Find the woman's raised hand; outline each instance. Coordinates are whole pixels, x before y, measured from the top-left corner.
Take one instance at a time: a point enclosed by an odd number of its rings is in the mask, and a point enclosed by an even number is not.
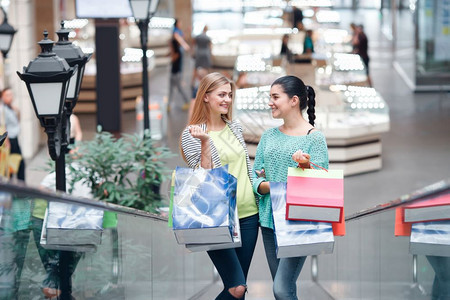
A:
[[[189,128],[190,134],[195,138],[197,138],[201,140],[201,141],[205,141],[209,139],[209,136],[200,126],[196,125],[191,125]]]
[[[310,160],[310,155],[306,153],[305,154],[302,150],[298,150],[292,155],[292,159],[298,163],[303,165],[308,164],[309,164]]]

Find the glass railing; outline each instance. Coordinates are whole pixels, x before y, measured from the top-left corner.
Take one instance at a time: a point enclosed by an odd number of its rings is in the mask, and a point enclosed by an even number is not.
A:
[[[214,281],[215,277],[212,266],[205,252],[189,253],[181,246],[177,244],[172,232],[167,225],[167,219],[145,212],[92,200],[73,197],[0,182],[0,299],[43,299],[58,294],[61,299],[197,299]],[[42,229],[47,230],[43,236]]]
[[[354,214],[346,217],[346,235],[342,237],[335,237],[335,247],[332,255],[321,255],[312,259],[313,280],[335,299],[450,299],[450,214],[449,210],[450,180],[444,180],[425,188],[395,200]],[[406,206],[421,203],[423,215],[418,211],[411,213]],[[410,222],[416,216],[416,223],[402,223],[407,217]],[[448,203],[442,206],[436,206],[438,201]],[[417,222],[421,218],[429,220],[425,222]],[[434,219],[442,221],[430,221]]]
[[[92,200],[73,197],[0,182],[0,299],[43,299],[45,295],[62,292],[60,299],[207,299],[202,294],[214,286],[217,278],[205,252],[189,253],[181,246],[177,244],[165,218],[141,211]],[[346,236],[335,237],[334,254],[313,256],[304,267],[310,268],[314,284],[304,286],[302,294],[325,295],[331,299],[450,299],[450,220],[415,223],[411,227],[399,226],[399,211],[406,217],[405,206],[426,200],[429,208],[438,199],[447,203],[450,192],[450,180],[444,180],[435,184],[390,202],[367,209],[346,217]],[[56,220],[61,229],[42,235],[42,229],[54,228],[47,213],[47,225],[44,227],[45,212],[49,202],[53,213],[61,202],[65,207],[65,215],[78,215],[76,224],[83,223],[83,211],[94,215],[101,212],[101,221],[91,216],[90,233],[70,230],[75,225]],[[449,205],[431,210],[431,219],[450,219]],[[421,240],[412,240],[412,235],[429,234]],[[102,229],[101,236],[95,229],[95,224]],[[78,209],[66,209],[71,205],[78,205]],[[302,272],[302,278],[308,277],[307,272]]]

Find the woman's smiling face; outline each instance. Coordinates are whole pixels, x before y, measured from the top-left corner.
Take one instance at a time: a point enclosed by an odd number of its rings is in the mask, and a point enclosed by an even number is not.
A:
[[[214,114],[221,114],[219,115],[227,114],[232,104],[232,96],[233,98],[231,86],[230,84],[224,84],[218,88],[206,94],[205,98],[205,102],[209,103],[211,113]]]
[[[291,104],[292,100],[284,91],[283,87],[280,85],[273,85],[271,88],[270,93],[270,97],[269,106],[272,110],[272,117],[275,118],[283,118],[283,117],[287,112],[291,110],[292,106]]]

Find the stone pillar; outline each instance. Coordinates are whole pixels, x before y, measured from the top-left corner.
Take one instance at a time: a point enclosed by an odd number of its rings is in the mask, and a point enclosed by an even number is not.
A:
[[[60,28],[58,20],[59,16],[59,9],[58,5],[60,0],[35,0],[34,3],[35,29],[34,27],[36,39],[37,42],[43,38],[42,32],[46,29],[49,33],[49,38],[53,40],[53,41],[57,41],[57,34],[54,32]],[[37,54],[40,51],[40,47],[36,44]]]
[[[174,13],[174,18],[179,19],[181,22],[181,28],[184,34],[185,34],[185,38],[188,43],[191,41],[192,23],[192,4],[190,0],[174,0],[174,8],[175,6]]]
[[[77,1],[73,0],[60,0],[61,2],[61,18],[65,20],[75,19],[76,18],[75,3]]]
[[[10,2],[8,17],[8,21],[17,31],[5,64],[9,84],[13,91],[15,104],[20,107],[21,113],[20,126],[21,124],[21,132],[19,136],[19,141],[22,150],[22,154],[25,159],[31,158],[37,151],[43,135],[37,118],[36,117],[28,92],[25,85],[16,74],[17,71],[23,72],[23,67],[28,65],[30,61],[36,57],[36,43],[35,28],[36,28],[34,8],[35,1],[31,0],[16,0]]]

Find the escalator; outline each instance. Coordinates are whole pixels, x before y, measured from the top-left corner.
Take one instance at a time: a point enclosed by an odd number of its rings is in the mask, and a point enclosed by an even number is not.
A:
[[[206,253],[189,253],[176,242],[172,232],[168,227],[166,218],[137,210],[97,201],[43,191],[23,186],[0,182],[0,299],[43,299],[47,292],[61,293],[58,299],[212,299],[221,288],[221,284]],[[309,257],[301,273],[298,295],[303,299],[450,299],[450,250],[442,256],[410,254],[410,236],[395,236],[394,230],[398,208],[407,204],[450,194],[450,180],[444,180],[389,202],[346,216],[346,236],[336,237],[333,254]],[[44,249],[40,243],[45,208],[49,202],[60,203],[103,211],[101,241],[86,248],[80,248],[77,241],[80,237],[68,231],[61,235],[74,243],[61,250]],[[255,278],[250,270],[249,278],[249,292],[245,299],[272,299],[270,277]],[[450,229],[443,228],[440,241],[450,249]],[[252,269],[266,260],[257,250],[253,262]],[[445,221],[449,228],[450,221]]]

